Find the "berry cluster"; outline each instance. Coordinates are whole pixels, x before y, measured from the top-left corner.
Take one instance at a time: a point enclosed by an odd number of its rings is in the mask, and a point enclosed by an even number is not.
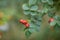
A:
[[[20,19],[20,23],[24,24],[26,28],[29,28],[29,24],[26,20]]]

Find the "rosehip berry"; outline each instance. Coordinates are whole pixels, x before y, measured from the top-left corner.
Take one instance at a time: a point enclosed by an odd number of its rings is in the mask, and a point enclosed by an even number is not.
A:
[[[22,19],[19,21],[23,24],[27,24],[27,21]]]
[[[25,20],[22,22],[25,24],[29,23]]]
[[[27,29],[30,25],[28,23],[24,26],[26,26]]]
[[[20,22],[24,21],[22,20],[22,19],[18,21]]]
[[[54,18],[50,18],[48,22],[49,22],[49,23],[54,21]]]

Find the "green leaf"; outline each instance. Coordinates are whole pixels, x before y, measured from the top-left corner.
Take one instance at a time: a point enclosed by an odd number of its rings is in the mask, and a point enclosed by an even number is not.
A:
[[[48,13],[48,9],[46,8],[45,8],[40,12],[43,13]]]
[[[37,31],[33,28],[29,28],[29,31],[32,33]]]
[[[36,25],[33,27],[33,26],[29,28],[30,33],[31,32],[35,32],[40,31],[40,26]]]
[[[39,17],[39,14],[37,18],[38,21],[42,21],[42,16],[41,18],[42,15],[42,13]]]
[[[35,26],[33,22],[30,22],[30,28],[34,28]]]
[[[53,5],[53,0],[47,0],[49,5]]]
[[[50,26],[55,26],[56,22],[57,21],[54,21],[50,23]]]
[[[55,15],[55,13],[49,12],[48,15],[50,17],[54,17]]]
[[[37,5],[33,5],[33,7],[32,5],[30,10],[35,11],[39,10],[38,9],[38,6]]]
[[[60,17],[56,15],[56,16],[53,17],[58,21],[60,21]]]
[[[36,23],[37,26],[40,26],[41,23],[42,22],[37,20]]]
[[[22,10],[29,10],[29,8],[27,4],[23,4],[22,8],[24,9]]]
[[[35,32],[40,30],[40,22],[39,25],[31,22],[30,25],[29,31],[31,32]]]
[[[33,16],[37,15],[37,12],[32,11],[32,12],[28,10],[27,10],[23,12],[25,13],[23,14],[27,15],[31,14]]]
[[[29,0],[29,4],[30,6],[36,4],[37,0]]]
[[[48,12],[48,8],[43,9],[45,12],[46,14]]]
[[[49,10],[53,8],[50,8],[53,6],[50,6],[50,5],[46,3],[47,4],[43,4],[43,8],[45,9],[45,8]]]
[[[60,26],[57,22],[55,26],[54,27],[54,29],[57,30],[55,31],[60,30]]]
[[[40,20],[45,13],[43,13],[42,10],[39,14],[38,12],[38,18],[40,18]]]
[[[57,21],[58,17],[59,16],[54,16],[54,20],[55,18]]]
[[[28,39],[31,35],[31,33],[28,29],[25,33],[25,34]]]
[[[60,21],[57,21],[57,23],[60,27]]]
[[[47,0],[41,0],[42,3],[47,3]]]
[[[31,12],[32,17],[33,16],[37,15],[37,12]]]
[[[38,0],[38,3],[41,3],[41,0]]]
[[[26,15],[29,15],[31,13],[28,9],[28,11],[24,11],[25,16]]]
[[[42,3],[49,3],[47,4],[51,5],[53,4],[53,0],[41,0]]]

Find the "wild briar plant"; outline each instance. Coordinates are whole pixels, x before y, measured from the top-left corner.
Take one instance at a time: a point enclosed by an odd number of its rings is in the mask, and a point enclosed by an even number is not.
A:
[[[21,22],[24,26],[25,24],[25,29],[24,29],[26,37],[32,36],[31,35],[32,33],[37,31],[38,33],[40,30],[40,29],[42,22],[43,19],[41,19],[45,16],[43,15],[47,15],[49,18],[48,22],[49,26],[48,27],[52,30],[56,28],[57,26],[59,29],[60,25],[60,16],[56,15],[56,11],[57,11],[55,2],[59,0],[29,0],[28,2],[23,4],[22,6],[23,12],[28,18],[27,19],[31,21],[23,20],[25,19],[20,19],[20,24]],[[42,8],[39,7],[40,4]],[[57,4],[59,4],[58,2]]]

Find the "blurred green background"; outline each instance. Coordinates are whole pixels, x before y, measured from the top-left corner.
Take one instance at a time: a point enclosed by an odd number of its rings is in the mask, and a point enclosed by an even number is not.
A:
[[[49,19],[47,15],[46,14],[43,18],[43,21],[41,27],[40,28],[40,32],[31,33],[33,34],[28,38],[30,39],[27,39],[24,33],[23,28],[24,30],[24,24],[23,26],[20,22],[19,24],[19,19],[23,18],[21,19],[27,19],[27,16],[23,14],[22,5],[27,2],[29,1],[27,0],[0,0],[0,10],[3,11],[6,16],[9,16],[7,15],[12,16],[12,18],[9,22],[10,28],[9,32],[7,32],[7,37],[5,34],[5,37],[1,40],[60,40],[60,31],[59,33],[60,30],[55,30],[54,32],[50,31],[49,27],[48,29],[48,24],[47,20]],[[57,10],[56,15],[60,15],[60,12],[58,11]]]

